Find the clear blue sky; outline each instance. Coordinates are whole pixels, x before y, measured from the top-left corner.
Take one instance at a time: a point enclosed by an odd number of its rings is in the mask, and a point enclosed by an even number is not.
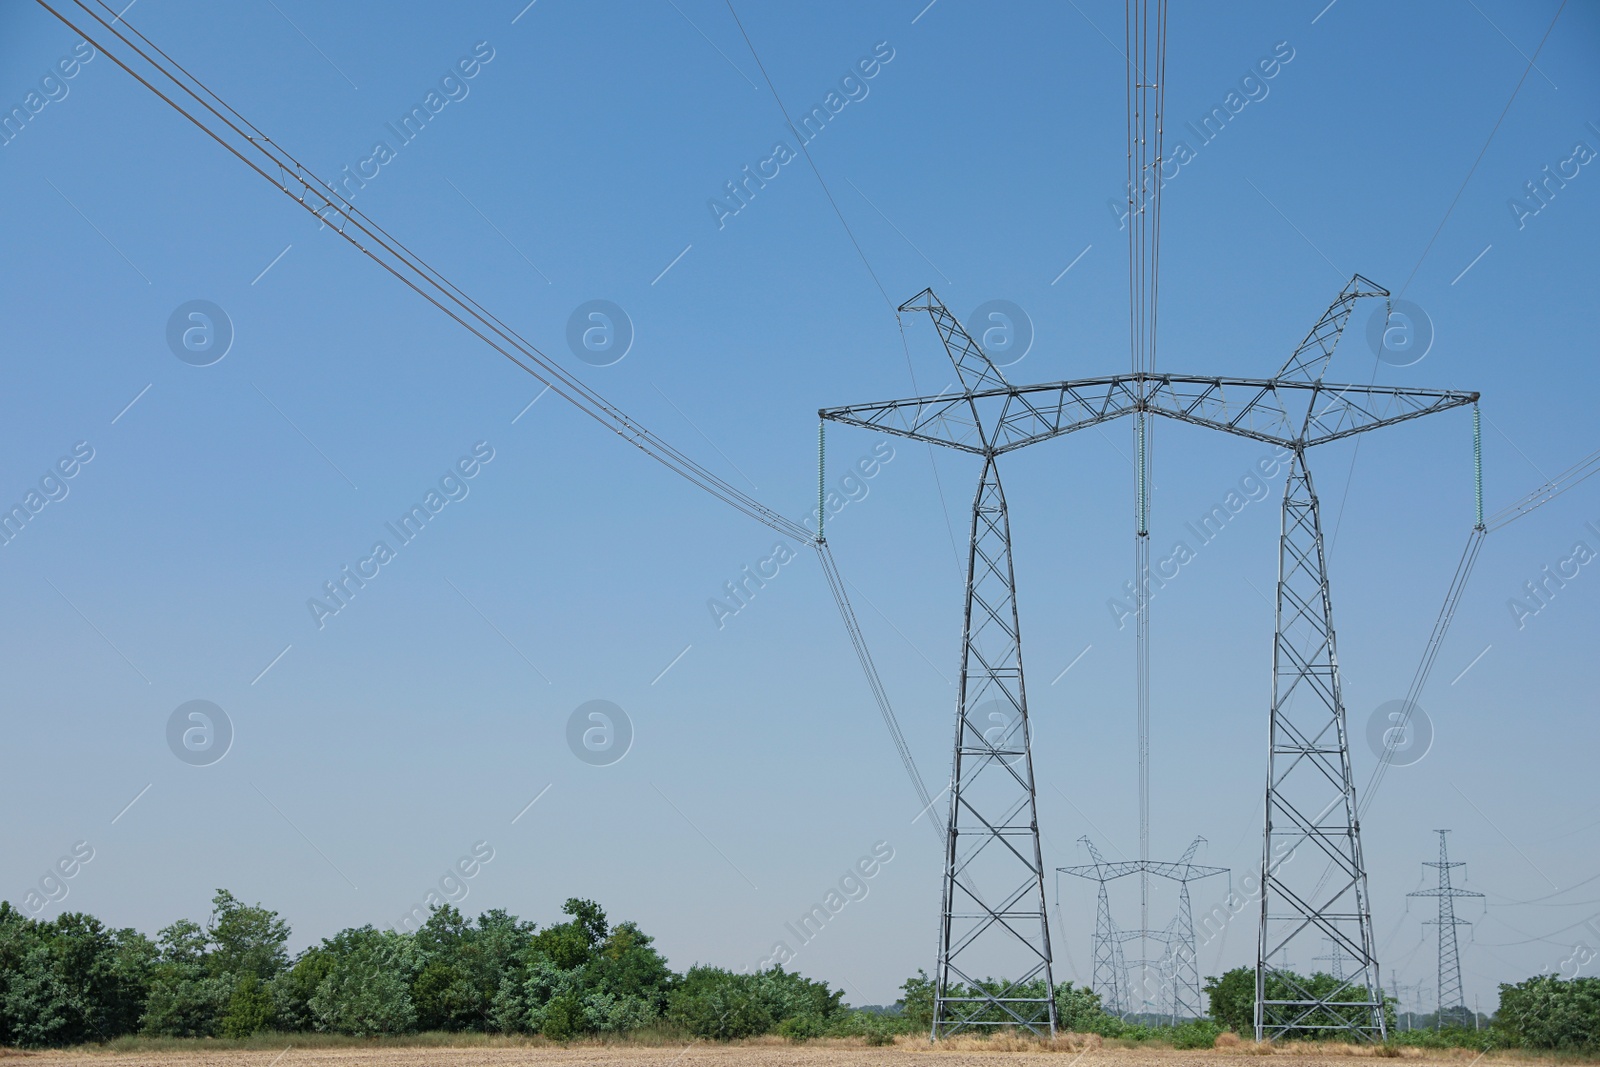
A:
[[[544,922],[568,895],[590,896],[654,934],[674,964],[750,965],[877,840],[895,857],[795,963],[861,1002],[885,1001],[934,951],[940,857],[868,695],[813,558],[802,554],[719,630],[706,601],[772,552],[774,536],[686,484],[554,398],[478,344],[99,56],[40,88],[77,39],[40,8],[14,0],[0,10],[0,105],[38,108],[0,150],[6,213],[0,499],[17,504],[82,441],[93,451],[0,553],[7,773],[0,780],[0,894],[17,901],[80,839],[96,850],[61,904],[146,930],[204,912],[216,886],[282,910],[301,945],[347,925],[392,923],[479,839],[494,848],[462,907],[502,906]],[[740,7],[761,62],[792,110],[820,104],[863,57],[889,54],[810,147],[888,302],[803,161],[789,163],[722,227],[708,201],[787,133],[727,6],[705,0],[440,6],[140,0],[127,18],[325,177],[368,167],[355,203],[623,409],[772,506],[798,518],[813,500],[816,408],[940,389],[950,369],[926,320],[907,320],[914,388],[890,307],[930,284],[960,317],[992,298],[1024,307],[1037,337],[1012,380],[1054,380],[1127,366],[1126,244],[1108,204],[1124,182],[1123,69],[1120,5],[838,4]],[[1231,375],[1270,375],[1356,270],[1425,309],[1436,339],[1420,363],[1376,366],[1359,309],[1329,378],[1481,390],[1491,510],[1597,448],[1594,304],[1600,170],[1588,163],[1521,219],[1508,203],[1583,143],[1600,151],[1600,15],[1570,3],[1507,111],[1557,4],[1297,2],[1173,7],[1168,62],[1169,138],[1216,106],[1281,41],[1294,56],[1167,187],[1158,366]],[[1520,630],[1506,602],[1583,540],[1600,551],[1600,483],[1589,483],[1490,539],[1423,703],[1437,730],[1427,758],[1390,775],[1365,822],[1382,961],[1406,984],[1432,980],[1433,948],[1406,902],[1443,826],[1489,907],[1463,953],[1469,999],[1562,961],[1599,903],[1600,801],[1594,783],[1600,566],[1585,566]],[[1131,568],[1128,429],[1117,426],[1007,461],[1048,864],[1079,863],[1086,832],[1111,856],[1136,852],[1132,640],[1105,608]],[[1204,860],[1243,872],[1257,865],[1279,482],[1154,603],[1154,851],[1208,837]],[[1357,774],[1368,776],[1367,717],[1405,691],[1472,521],[1470,416],[1455,411],[1317,453]],[[902,444],[828,531],[917,758],[930,782],[947,776],[971,459]],[[1158,548],[1223,497],[1263,449],[1165,423],[1157,429],[1153,534]],[[481,441],[493,452],[424,530],[319,629],[307,605]],[[568,716],[594,698],[623,707],[636,734],[626,759],[595,768],[568,749]],[[223,707],[236,734],[224,760],[190,767],[168,750],[167,719],[191,699]],[[219,363],[190,366],[168,347],[167,319],[191,299],[222,306],[236,335]],[[623,307],[635,338],[621,361],[593,367],[567,348],[568,317],[591,299]],[[1087,981],[1093,895],[1083,883],[1062,888],[1056,976]],[[1201,953],[1206,974],[1252,958],[1249,921]],[[830,481],[881,442],[873,434],[830,434]],[[389,129],[433,90],[448,100],[409,144]],[[471,79],[440,82],[483,41]]]

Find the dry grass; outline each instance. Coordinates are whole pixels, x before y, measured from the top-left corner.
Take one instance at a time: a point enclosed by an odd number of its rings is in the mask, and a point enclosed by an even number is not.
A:
[[[451,1042],[351,1041],[332,1043],[290,1034],[273,1043],[191,1041],[166,1047],[106,1047],[28,1052],[0,1049],[0,1057],[23,1067],[935,1067],[1000,1067],[1004,1063],[1025,1067],[1046,1059],[1054,1067],[1247,1067],[1258,1055],[1293,1056],[1301,1067],[1334,1067],[1353,1058],[1396,1056],[1413,1061],[1409,1067],[1465,1067],[1480,1054],[1472,1050],[1438,1050],[1329,1044],[1220,1042],[1216,1048],[1182,1051],[1163,1047],[1109,1043],[1094,1035],[1063,1034],[1050,1041],[1007,1036],[951,1038],[934,1045],[921,1037],[899,1036],[891,1047],[871,1047],[859,1038],[820,1039],[799,1045],[774,1036],[730,1044],[693,1043],[576,1042],[562,1046],[535,1038],[484,1037]],[[1496,1052],[1483,1058],[1529,1065],[1554,1061],[1524,1054]]]

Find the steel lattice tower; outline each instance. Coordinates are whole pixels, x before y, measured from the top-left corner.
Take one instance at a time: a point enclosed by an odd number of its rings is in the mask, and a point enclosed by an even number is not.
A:
[[[1358,1038],[1384,1038],[1385,1030],[1318,505],[1306,456],[1311,448],[1478,401],[1477,392],[1323,382],[1324,373],[1358,298],[1390,296],[1388,291],[1356,274],[1272,379],[1184,375],[1147,371],[1026,386],[1011,386],[929,289],[900,308],[929,312],[961,380],[962,391],[821,410],[820,417],[970,453],[984,460],[973,520],[935,1003],[934,1036],[976,1025],[1054,1026],[1053,1003],[1023,990],[1022,982],[1041,980],[1053,990],[1009,537],[996,460],[1007,452],[1127,416],[1159,416],[1277,446],[1291,453],[1281,525],[1258,943],[1255,1026],[1258,1039],[1309,1031],[1345,1031]],[[1305,988],[1273,960],[1312,938],[1331,937],[1354,964],[1344,981],[1324,995]],[[974,990],[972,958],[983,945],[994,945],[1020,976],[996,993]],[[994,699],[1010,718],[1006,737],[992,743],[972,716],[982,699]],[[994,904],[978,892],[977,862],[996,864]],[[952,995],[953,982],[967,984],[964,995]],[[1301,849],[1314,858],[1290,863]]]
[[[1166,946],[1159,960],[1140,959],[1142,984],[1148,987],[1150,965],[1161,973],[1158,1005],[1164,1000],[1166,1009],[1158,1013],[1191,1018],[1201,1017],[1201,990],[1189,882],[1228,872],[1226,868],[1194,864],[1193,857],[1205,838],[1197,836],[1177,863],[1145,860],[1107,862],[1087,837],[1079,838],[1094,863],[1056,869],[1062,873],[1098,882],[1096,929],[1093,944],[1095,962],[1093,988],[1112,1004],[1106,1009],[1120,1016],[1149,1006],[1152,1000],[1146,988],[1144,996],[1135,996],[1127,963],[1122,957],[1122,943],[1133,940],[1153,940]],[[1178,910],[1166,930],[1119,930],[1111,919],[1107,883],[1137,874],[1142,881],[1152,876],[1179,883]],[[1141,884],[1141,915],[1149,902]]]
[[[1435,1029],[1443,1029],[1446,1012],[1452,1010],[1459,1016],[1466,1013],[1460,967],[1459,947],[1456,926],[1472,924],[1455,916],[1454,902],[1457,897],[1483,897],[1483,893],[1452,887],[1450,872],[1452,868],[1465,866],[1464,862],[1449,862],[1447,854],[1447,829],[1434,831],[1439,834],[1439,862],[1422,864],[1438,871],[1438,884],[1437,888],[1409,893],[1409,897],[1434,897],[1438,899],[1438,919],[1424,925],[1437,925],[1439,942],[1437,987],[1438,1001]]]
[[[1346,957],[1333,939],[1324,937],[1324,941],[1329,945],[1329,951],[1327,955],[1315,957],[1318,962],[1326,961],[1330,963],[1329,973],[1334,979],[1343,981],[1344,977],[1344,962]]]
[[[1121,1018],[1127,1009],[1124,1004],[1127,978],[1120,935],[1111,915],[1108,890],[1108,882],[1119,876],[1110,873],[1104,860],[1091,840],[1086,835],[1078,841],[1090,854],[1094,864],[1081,868],[1058,868],[1058,873],[1069,873],[1097,881],[1096,927],[1092,940],[1093,968],[1090,988],[1101,995],[1103,1007],[1111,1014]]]
[[[970,1027],[1019,1026],[1038,1033],[1055,1033],[1056,1016],[1035,788],[1008,513],[997,464],[1005,423],[986,394],[1012,387],[929,288],[898,309],[928,312],[961,381],[962,393],[940,395],[961,405],[941,426],[951,436],[923,439],[981,455],[983,464],[973,505],[942,892],[933,1036],[945,1036]],[[838,410],[822,410],[822,419],[841,418]],[[992,988],[985,981],[998,973],[1003,981]]]

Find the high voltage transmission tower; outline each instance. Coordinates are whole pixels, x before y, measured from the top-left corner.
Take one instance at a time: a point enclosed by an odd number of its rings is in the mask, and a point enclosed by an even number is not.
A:
[[[1439,836],[1439,861],[1432,863],[1425,862],[1423,866],[1435,868],[1438,873],[1438,884],[1436,888],[1411,892],[1408,897],[1438,898],[1438,918],[1423,924],[1438,926],[1438,974],[1437,981],[1438,1003],[1435,1028],[1442,1029],[1445,1024],[1446,1012],[1450,1012],[1459,1021],[1466,1015],[1456,926],[1471,925],[1468,921],[1455,918],[1454,899],[1465,897],[1483,898],[1482,893],[1454,887],[1451,883],[1451,869],[1465,866],[1465,862],[1450,862],[1447,853],[1447,830],[1436,830]]]
[[[1148,33],[1150,0],[1130,3],[1128,66],[1132,374],[1022,387],[1010,386],[930,290],[900,309],[929,311],[962,378],[962,393],[825,410],[824,417],[978,454],[985,460],[974,507],[947,849],[934,1033],[978,1025],[1054,1026],[1053,989],[1007,512],[995,462],[1002,453],[1128,415],[1133,417],[1136,452],[1137,677],[1140,748],[1140,861],[1149,862],[1148,691],[1148,498],[1151,415],[1287,447],[1295,454],[1283,504],[1256,998],[1257,1037],[1310,1029],[1343,1029],[1381,1037],[1383,1023],[1333,632],[1318,507],[1304,455],[1311,447],[1478,400],[1476,393],[1323,384],[1322,375],[1357,298],[1389,294],[1357,275],[1274,379],[1158,375],[1154,361],[1166,4],[1157,0],[1155,33]],[[766,507],[646,429],[545,355],[362,212],[109,8],[72,0],[78,11],[39,3],[226,150],[463,327],[600,423],[694,485],[798,542],[813,540],[812,532]],[[1356,965],[1344,984],[1324,998],[1298,988],[1271,965],[1299,937],[1326,936]],[[876,701],[920,797],[930,804],[819,529],[814,544]],[[1023,961],[1010,984],[992,992],[954,962],[982,956],[979,943]],[[1592,474],[1599,452],[1507,511],[1500,524],[1519,517]],[[1291,882],[1286,864],[1299,847],[1329,860],[1328,873]],[[989,866],[998,867],[998,896],[980,890]],[[1140,934],[1149,937],[1146,869]],[[950,996],[952,975],[971,996]],[[1435,652],[1449,609],[1428,646]],[[1478,534],[1484,532],[1480,477]]]
[[[928,312],[960,380],[962,393],[870,407],[894,411],[902,403],[942,405],[940,417],[918,439],[978,454],[984,460],[973,504],[942,897],[932,1036],[944,1036],[970,1027],[1015,1026],[1054,1034],[1056,1019],[1035,787],[1007,506],[996,462],[999,454],[1027,443],[1012,440],[1006,412],[1015,391],[951,313],[928,288],[898,309]],[[856,408],[822,410],[821,418],[865,425]],[[984,979],[998,973],[1007,979],[1000,988],[986,988]],[[1034,436],[1039,441],[1068,431],[1060,429]]]
[[[1329,967],[1327,973],[1336,980],[1343,981],[1345,955],[1333,938],[1324,936],[1323,941],[1329,946],[1329,953],[1313,958],[1318,962],[1329,962]]]
[[[1193,864],[1193,857],[1204,838],[1196,837],[1179,861],[1106,861],[1088,837],[1079,838],[1093,860],[1091,864],[1057,868],[1058,872],[1098,882],[1096,928],[1092,944],[1094,964],[1091,988],[1100,993],[1108,1011],[1119,1016],[1134,1012],[1148,1013],[1152,1007],[1175,1020],[1203,1016],[1201,990],[1189,882],[1228,872],[1226,868]],[[1165,930],[1120,930],[1111,918],[1107,883],[1133,875],[1165,879],[1179,884],[1177,912]],[[1165,945],[1160,958],[1149,958],[1148,946],[1141,945],[1141,958],[1128,962],[1122,945],[1135,940]],[[1148,904],[1148,896],[1141,893],[1141,905]]]
[[[1356,274],[1272,379],[1141,372],[1026,386],[1011,386],[929,289],[901,308],[928,311],[960,376],[963,392],[822,409],[822,418],[960,450],[984,458],[969,547],[969,577],[935,1000],[935,1034],[979,1024],[983,1014],[1041,1028],[1054,1011],[1037,997],[1023,997],[1031,1017],[1005,1002],[1021,990],[1015,980],[1002,997],[971,993],[973,974],[959,960],[983,941],[1014,949],[1019,974],[1049,982],[1049,953],[1034,807],[1032,761],[1025,713],[1009,531],[996,463],[1004,453],[1130,415],[1158,416],[1282,447],[1292,454],[1281,523],[1258,944],[1255,1023],[1258,1037],[1342,1030],[1362,1039],[1383,1039],[1385,1030],[1320,517],[1307,457],[1312,448],[1478,401],[1476,392],[1324,382],[1323,376],[1358,298],[1390,296],[1388,291]],[[1311,991],[1282,964],[1293,945],[1315,950],[1321,937],[1331,937],[1352,963],[1343,981],[1327,992]],[[986,854],[1009,869],[998,904],[984,904],[971,865]],[[996,700],[1012,717],[1002,743],[990,742],[978,711],[983,700]],[[984,784],[1005,787],[984,803],[972,788],[985,773]],[[947,996],[951,980],[966,983],[967,996]]]

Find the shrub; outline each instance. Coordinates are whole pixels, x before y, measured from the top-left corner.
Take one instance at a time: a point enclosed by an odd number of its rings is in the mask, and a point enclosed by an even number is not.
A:
[[[1501,984],[1499,1006],[1494,1025],[1510,1042],[1528,1048],[1580,1052],[1600,1052],[1600,978],[1591,977],[1562,980],[1553,975],[1541,975],[1517,984]]]
[[[928,1031],[932,1026],[934,1003],[934,983],[920,968],[915,977],[907,979],[902,986],[902,1001],[903,1014],[913,1030]]]
[[[584,1028],[584,1017],[582,1006],[572,994],[564,994],[554,998],[547,1003],[542,1014],[541,1033],[547,1038],[557,1041],[566,1041],[581,1033]]]
[[[1067,1031],[1081,1033],[1101,1033],[1118,1021],[1103,1010],[1100,995],[1086,987],[1074,987],[1069,981],[1055,986],[1055,996],[1058,1026]]]
[[[305,1031],[313,1029],[316,1022],[308,1003],[321,983],[333,969],[335,956],[322,948],[312,947],[301,953],[290,967],[280,972],[268,985],[273,999],[276,1024],[280,1029],[291,1031]]]
[[[1228,971],[1219,977],[1207,977],[1203,989],[1208,997],[1210,1017],[1223,1028],[1241,1035],[1254,1033],[1255,974],[1253,968],[1239,967]]]
[[[761,994],[757,975],[737,974],[715,967],[697,966],[691,968],[669,999],[667,1015],[670,1022],[696,1037],[723,1040],[745,1037],[768,1032],[775,1021]]]
[[[323,944],[335,961],[307,1003],[319,1029],[360,1036],[399,1034],[414,1029],[418,1017],[409,991],[413,960],[409,938],[391,931],[380,932],[370,926],[346,931]]]
[[[823,1036],[827,1031],[826,1021],[820,1016],[807,1014],[791,1016],[780,1021],[777,1027],[777,1033],[781,1036],[797,1041]]]
[[[1174,1048],[1182,1050],[1213,1048],[1223,1032],[1221,1026],[1212,1020],[1198,1019],[1170,1028],[1169,1037]]]
[[[242,1038],[270,1028],[274,1022],[274,1003],[271,991],[255,975],[251,974],[240,979],[233,990],[218,1026],[218,1031],[223,1037]]]

